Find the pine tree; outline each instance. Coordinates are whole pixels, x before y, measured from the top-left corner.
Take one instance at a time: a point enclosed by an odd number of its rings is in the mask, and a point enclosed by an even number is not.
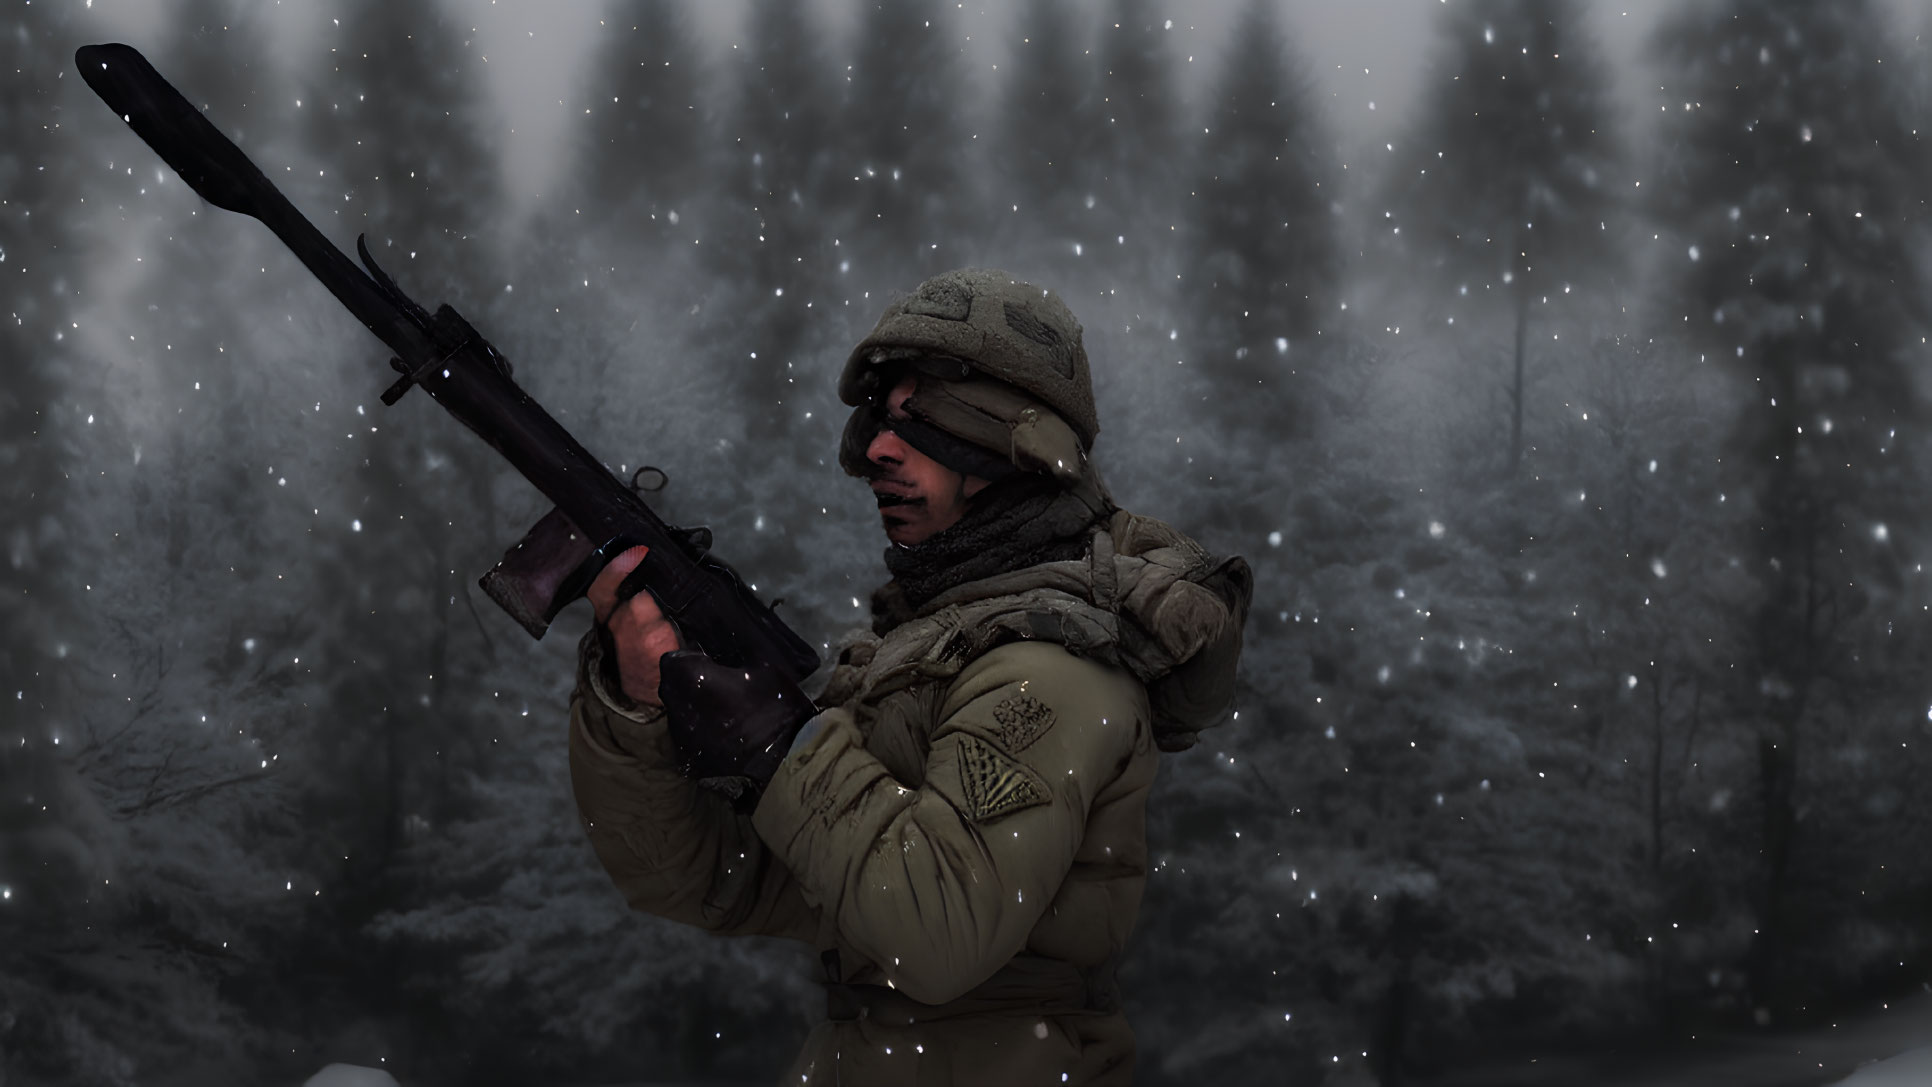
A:
[[[1132,323],[1151,333],[1172,330],[1173,230],[1182,219],[1179,201],[1182,154],[1191,144],[1183,139],[1175,64],[1168,38],[1173,21],[1159,14],[1153,0],[1113,0],[1102,19],[1095,49],[1098,64],[1101,122],[1091,168],[1097,175],[1095,256],[1126,276],[1129,312],[1140,315]]]
[[[58,857],[20,865],[46,878],[19,882],[16,922],[50,909],[45,931],[0,942],[34,952],[6,966],[0,1002],[15,1005],[18,985],[42,990],[18,1015],[7,1066],[79,1081],[119,1082],[127,1065],[187,1067],[206,1059],[216,1037],[229,1059],[255,1056],[267,1031],[235,1025],[252,990],[251,967],[273,971],[276,946],[258,938],[288,932],[301,908],[284,889],[292,836],[274,771],[302,685],[287,669],[229,639],[224,593],[238,579],[196,544],[203,532],[241,548],[259,543],[260,483],[233,494],[211,472],[240,431],[210,432],[217,394],[191,392],[190,376],[217,354],[208,314],[225,301],[193,260],[210,231],[173,216],[203,207],[77,79],[68,62],[77,43],[62,16],[27,6],[7,37],[35,55],[13,66],[32,126],[108,149],[124,168],[88,177],[61,170],[59,155],[41,158],[19,188],[24,222],[61,223],[60,238],[33,232],[12,246],[24,267],[52,274],[59,301],[21,290],[17,328],[57,312],[61,320],[19,346],[23,406],[54,421],[21,464],[22,508],[58,500],[59,557],[34,554],[22,537],[13,569],[35,571],[28,605],[70,597],[34,634],[8,643],[55,650],[15,687],[50,712],[20,753],[31,758],[43,741],[58,758],[58,772],[27,790],[47,826],[31,829]],[[224,132],[252,131],[262,83],[234,59],[260,55],[246,33],[228,34],[222,5],[198,1],[181,12],[176,36],[151,55],[164,74],[208,66],[184,87]],[[96,259],[82,266],[53,251],[86,239]],[[299,638],[274,638],[279,664],[307,652]],[[54,468],[61,485],[40,493],[35,474]],[[84,424],[68,430],[58,418],[85,404]],[[35,379],[50,363],[60,369],[45,386]],[[47,1009],[47,991],[74,996]]]
[[[635,244],[644,236],[662,240],[677,224],[673,217],[689,217],[707,169],[709,118],[701,96],[700,54],[681,5],[670,0],[655,0],[642,4],[615,5],[598,29],[584,88],[588,113],[575,173],[584,206],[594,222]]]
[[[845,167],[852,179],[845,202],[854,211],[856,253],[850,256],[853,287],[882,301],[888,291],[905,291],[937,271],[974,262],[971,225],[977,221],[980,186],[971,182],[965,121],[969,101],[962,77],[952,6],[937,0],[907,0],[868,4],[859,15],[858,44],[839,125]]]
[[[1154,409],[1148,425],[1165,428],[1173,419],[1159,408],[1191,396],[1175,386],[1189,376],[1175,364],[1181,305],[1177,291],[1184,253],[1176,243],[1186,210],[1181,203],[1182,156],[1192,147],[1181,135],[1180,102],[1170,32],[1172,24],[1149,0],[1115,0],[1104,6],[1092,47],[1098,103],[1096,132],[1083,148],[1081,167],[1092,186],[1079,193],[1084,208],[1076,220],[1080,265],[1060,290],[1085,323],[1089,356],[1110,361],[1105,369],[1124,388],[1136,391],[1129,404]],[[1134,464],[1114,457],[1110,479],[1131,486]],[[1135,426],[1143,422],[1131,411],[1112,414],[1106,428]],[[1191,450],[1177,460],[1192,467]],[[1108,397],[1104,375],[1098,395]]]
[[[698,249],[707,284],[693,349],[718,384],[711,400],[728,405],[724,419],[711,419],[707,444],[729,438],[731,450],[712,464],[692,463],[669,448],[652,454],[658,463],[681,462],[676,488],[664,497],[702,496],[701,515],[729,544],[732,561],[749,574],[810,566],[799,554],[802,528],[819,513],[843,477],[822,470],[833,461],[847,409],[836,400],[833,366],[850,347],[849,310],[854,262],[864,269],[846,199],[855,185],[837,151],[837,92],[819,28],[805,7],[776,0],[759,0],[746,13],[747,48],[734,52],[729,84],[734,88],[714,204],[718,242]],[[778,594],[795,601],[798,596],[789,585]],[[792,468],[810,469],[805,483]]]
[[[73,771],[59,745],[62,718],[73,708],[71,686],[63,682],[69,614],[81,603],[67,587],[78,571],[69,560],[62,522],[81,498],[66,481],[84,422],[74,416],[68,383],[78,358],[78,338],[70,336],[78,284],[79,163],[61,147],[79,125],[70,106],[92,104],[63,95],[61,77],[77,41],[71,8],[15,5],[0,24],[0,125],[9,135],[0,159],[0,279],[6,298],[0,323],[0,350],[9,364],[0,406],[0,494],[8,511],[0,585],[7,603],[0,610],[0,678],[13,693],[0,720],[0,1013],[16,1026],[7,1044],[8,1066],[50,1077],[112,1074],[115,1050],[88,1025],[45,1007],[52,979],[65,976],[69,926],[101,879],[113,831]]]
[[[304,134],[319,160],[314,183],[306,178],[288,194],[300,206],[327,205],[336,212],[332,220],[318,220],[319,227],[346,247],[357,233],[367,233],[370,251],[405,289],[423,298],[448,300],[460,308],[481,289],[476,270],[492,256],[487,247],[497,227],[490,216],[502,199],[491,125],[482,114],[481,72],[466,30],[432,6],[390,4],[382,0],[350,0],[341,16],[319,30],[333,39],[325,69],[314,78]]]
[[[1182,145],[1176,78],[1167,38],[1172,21],[1159,15],[1153,0],[1113,0],[1102,20],[1097,46],[1103,114],[1099,153],[1106,189],[1102,197],[1116,218],[1123,222],[1145,206],[1145,199],[1160,200],[1169,196],[1149,173],[1174,160]]]
[[[1004,187],[994,198],[995,217],[1009,225],[1005,232],[1016,258],[1007,264],[1043,265],[1055,283],[1073,274],[1086,254],[1100,251],[1095,199],[1100,179],[1097,154],[1104,124],[1096,68],[1069,7],[1054,0],[1033,0],[1021,15],[1014,36],[1010,75],[1003,89],[993,146],[998,157],[996,176]]]
[[[371,928],[392,950],[415,954],[432,949],[442,968],[410,978],[411,992],[452,1010],[455,1050],[465,1062],[459,1080],[578,1081],[597,1054],[631,1070],[646,1063],[655,1075],[752,1077],[784,1065],[802,1039],[794,1011],[813,995],[805,948],[719,939],[692,927],[630,910],[612,886],[585,838],[571,793],[566,746],[551,728],[503,729],[505,756],[491,775],[474,780],[475,816],[451,826],[411,853],[411,861],[444,893],[410,902],[378,917]],[[567,695],[555,685],[533,695],[529,713],[553,713]]]
[[[1619,240],[1612,182],[1618,170],[1618,151],[1609,127],[1608,77],[1581,30],[1582,10],[1573,3],[1492,0],[1445,9],[1439,57],[1424,84],[1425,107],[1399,151],[1376,224],[1387,229],[1390,248],[1421,282],[1428,304],[1422,316],[1432,325],[1453,319],[1486,340],[1501,330],[1509,337],[1507,472],[1514,472],[1523,456],[1532,316],[1571,292],[1601,292],[1615,280],[1615,253],[1606,251],[1606,239]]]
[[[420,393],[385,407],[374,396],[390,379],[380,346],[357,332],[344,347],[346,381],[369,390],[331,469],[348,474],[340,517],[355,529],[319,537],[310,582],[332,638],[324,662],[334,685],[328,712],[346,724],[330,757],[338,761],[338,781],[362,783],[362,803],[345,817],[339,832],[352,841],[350,896],[368,895],[349,911],[385,905],[398,888],[398,863],[412,828],[435,827],[460,801],[452,768],[472,764],[488,747],[486,730],[472,726],[484,659],[476,638],[472,582],[502,545],[477,530],[496,523],[493,479],[508,472],[500,459]],[[515,292],[488,289],[492,232],[500,219],[502,194],[467,32],[433,8],[361,0],[326,30],[336,38],[316,85],[307,135],[322,166],[315,188],[343,208],[341,225],[317,220],[334,239],[363,230],[374,259],[427,309],[447,301],[483,329],[509,324],[493,317]]]
[[[1874,3],[1832,5],[1729,3],[1687,10],[1659,31],[1671,68],[1664,99],[1663,165],[1653,208],[1669,235],[1667,310],[1709,353],[1749,382],[1725,455],[1747,569],[1758,582],[1735,697],[1748,720],[1754,720],[1761,868],[1750,978],[1758,1006],[1783,1011],[1803,1002],[1790,967],[1804,919],[1793,893],[1807,783],[1800,770],[1825,741],[1834,691],[1890,685],[1858,658],[1862,631],[1922,621],[1898,605],[1908,559],[1924,527],[1916,453],[1922,443],[1912,368],[1923,360],[1924,287],[1915,256],[1923,228],[1923,151],[1903,116],[1886,16]],[[1855,721],[1874,700],[1870,693],[1839,709]]]
[[[8,299],[0,331],[0,349],[11,362],[4,394],[0,394],[0,454],[6,465],[0,485],[9,514],[0,579],[7,601],[2,621],[8,634],[0,647],[5,676],[16,690],[33,689],[42,701],[52,692],[43,685],[51,658],[45,633],[64,604],[43,591],[50,587],[50,570],[61,562],[57,523],[65,428],[52,417],[60,401],[69,329],[65,320],[77,275],[71,220],[60,214],[73,199],[76,169],[71,157],[57,154],[56,129],[65,111],[55,76],[65,64],[66,23],[52,7],[18,10],[0,29],[4,31],[6,93],[0,96],[0,112],[10,136],[5,154],[0,154],[0,279]],[[24,716],[11,718],[0,745],[8,748],[29,731]]]
[[[1576,920],[1605,931],[1615,917],[1655,937],[1624,945],[1643,966],[1641,990],[1630,986],[1651,1026],[1663,1033],[1677,1029],[1684,1003],[1707,1007],[1721,991],[1708,982],[1712,946],[1723,942],[1740,903],[1736,866],[1725,863],[1725,828],[1709,807],[1711,797],[1738,784],[1727,768],[1737,743],[1726,709],[1741,632],[1734,617],[1749,585],[1738,565],[1718,471],[1724,456],[1722,432],[1739,385],[1712,367],[1684,369],[1694,350],[1678,336],[1591,336],[1566,326],[1563,355],[1551,360],[1552,389],[1567,409],[1540,428],[1537,481],[1519,480],[1498,490],[1511,496],[1503,521],[1486,532],[1492,552],[1532,568],[1544,593],[1523,609],[1528,640],[1544,660],[1531,685],[1562,693],[1561,713],[1543,718],[1585,748],[1577,789],[1606,829],[1602,847],[1625,867],[1615,889]]]
[[[1189,352],[1225,394],[1224,403],[1277,439],[1299,432],[1310,393],[1303,371],[1321,349],[1314,338],[1334,306],[1339,262],[1331,203],[1336,194],[1327,169],[1323,138],[1303,77],[1290,58],[1271,4],[1251,3],[1236,28],[1210,106],[1194,168],[1187,242],[1192,253],[1182,283],[1191,328]]]
[[[715,327],[709,337],[736,377],[737,402],[750,417],[752,431],[782,440],[805,425],[805,411],[826,399],[809,395],[826,386],[799,368],[807,348],[821,335],[837,297],[843,248],[830,245],[841,230],[831,222],[840,163],[834,162],[829,139],[834,95],[817,29],[798,5],[776,0],[759,0],[746,16],[750,50],[732,81],[737,90],[730,130],[731,150],[725,171],[728,224],[723,241],[708,254],[712,271],[730,287],[730,300],[711,307]],[[823,427],[807,427],[822,441]]]

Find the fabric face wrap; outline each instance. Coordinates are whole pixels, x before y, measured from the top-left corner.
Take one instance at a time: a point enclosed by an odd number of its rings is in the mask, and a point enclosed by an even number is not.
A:
[[[855,408],[842,436],[839,456],[841,467],[850,475],[867,479],[878,478],[884,471],[866,456],[869,446],[881,431],[892,431],[914,449],[952,471],[996,482],[1016,473],[1018,469],[1009,459],[985,447],[959,437],[923,418],[894,419],[890,416],[881,400],[875,399]]]
[[[956,437],[930,423],[916,418],[894,419],[881,413],[880,427],[896,434],[913,448],[951,470],[966,476],[974,476],[993,483],[1019,471],[1010,461],[997,456],[987,449]]]
[[[875,368],[863,374],[869,395],[855,407],[841,439],[840,464],[847,474],[870,480],[882,473],[865,455],[880,429],[890,429],[918,451],[953,471],[995,482],[1018,472],[1042,472],[1066,487],[1078,484],[1088,470],[1086,451],[1069,425],[1049,408],[1021,390],[992,379],[953,376],[964,364],[952,359],[903,360],[898,371]],[[919,380],[903,406],[910,419],[890,418],[884,402],[885,391],[909,372]],[[948,366],[945,377],[931,371]]]

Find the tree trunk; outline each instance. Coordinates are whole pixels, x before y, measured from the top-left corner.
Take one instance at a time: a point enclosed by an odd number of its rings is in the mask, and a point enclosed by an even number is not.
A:
[[[1787,1002],[1783,974],[1787,921],[1786,887],[1796,838],[1796,780],[1802,723],[1820,648],[1819,621],[1826,593],[1819,564],[1819,515],[1805,494],[1790,492],[1803,484],[1788,477],[1773,480],[1771,505],[1783,519],[1782,528],[1790,545],[1780,550],[1802,555],[1802,567],[1776,584],[1761,621],[1760,668],[1783,686],[1768,696],[1767,725],[1758,742],[1762,801],[1761,844],[1765,864],[1760,929],[1751,960],[1751,990],[1759,1008],[1781,1010]],[[1789,447],[1779,463],[1790,464]],[[1788,598],[1795,591],[1796,607]]]
[[[1650,775],[1651,866],[1654,873],[1661,872],[1663,847],[1663,767],[1665,743],[1665,701],[1662,669],[1652,669],[1652,745]]]
[[[1513,359],[1513,377],[1510,389],[1511,417],[1510,443],[1505,471],[1507,475],[1513,476],[1520,466],[1523,450],[1523,427],[1526,341],[1529,309],[1529,283],[1519,274],[1516,281],[1516,306]]]
[[[1419,925],[1416,916],[1417,904],[1407,893],[1398,893],[1394,901],[1387,937],[1387,946],[1392,960],[1388,988],[1384,997],[1375,1034],[1376,1044],[1373,1065],[1382,1087],[1400,1087],[1407,1082],[1408,1063],[1405,1052],[1410,1018],[1413,964],[1420,945]]]
[[[1782,994],[1782,960],[1784,944],[1784,889],[1795,832],[1795,806],[1792,798],[1796,766],[1791,743],[1795,722],[1780,722],[1759,739],[1760,781],[1763,807],[1761,833],[1765,863],[1761,920],[1752,962],[1752,989],[1757,1006],[1764,1008],[1779,1005]]]

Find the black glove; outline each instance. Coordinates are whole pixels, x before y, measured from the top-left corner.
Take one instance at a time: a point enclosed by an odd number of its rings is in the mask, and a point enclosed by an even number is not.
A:
[[[747,777],[761,790],[777,770],[799,729],[818,711],[795,684],[774,670],[725,667],[697,650],[679,650],[660,657],[659,697],[667,713],[667,724],[680,760],[679,772],[692,779]]]

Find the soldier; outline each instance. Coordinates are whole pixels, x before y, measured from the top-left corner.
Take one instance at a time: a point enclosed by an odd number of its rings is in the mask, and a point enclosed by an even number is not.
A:
[[[1134,1043],[1113,988],[1113,969],[1133,924],[1147,874],[1144,805],[1160,751],[1184,750],[1228,709],[1252,580],[1244,559],[1218,561],[1168,525],[1118,509],[1087,456],[1098,428],[1081,328],[1057,296],[1000,272],[971,269],[940,274],[891,306],[847,360],[838,392],[854,410],[839,451],[843,470],[869,482],[885,525],[891,581],[873,595],[874,630],[846,638],[810,719],[766,712],[784,693],[685,650],[647,593],[616,605],[615,590],[642,550],[619,556],[590,589],[597,624],[583,642],[570,736],[574,793],[596,854],[633,907],[722,934],[774,934],[814,944],[827,971],[828,1019],[813,1030],[785,1082],[797,1084],[1114,1084],[1130,1082]],[[707,714],[688,709],[699,686],[712,694]]]

